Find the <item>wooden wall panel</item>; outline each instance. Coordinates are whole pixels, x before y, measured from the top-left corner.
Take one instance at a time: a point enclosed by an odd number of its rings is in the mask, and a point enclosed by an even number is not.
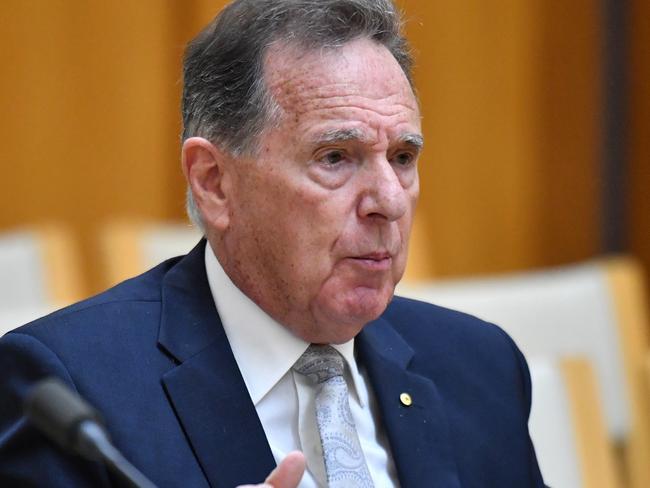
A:
[[[443,276],[489,273],[564,263],[592,256],[598,251],[597,178],[599,161],[600,115],[600,20],[597,0],[582,0],[577,2],[500,0],[492,2],[465,0],[456,2],[404,0],[399,2],[407,13],[409,34],[417,54],[416,78],[422,103],[426,146],[421,168],[422,184],[420,235],[427,239],[432,261],[424,274]],[[414,262],[408,277],[423,277]],[[413,242],[420,255],[427,243]]]
[[[543,0],[539,5],[539,27],[541,35],[536,62],[536,82],[539,100],[539,129],[537,147],[541,165],[537,176],[540,193],[540,264],[551,265],[582,260],[601,252],[601,186],[600,177],[605,137],[604,126],[605,96],[603,86],[605,23],[600,9],[603,2],[596,0]]]
[[[537,162],[534,147],[534,122],[529,115],[537,112],[533,81],[533,66],[529,59],[534,45],[533,12],[521,2],[500,1],[489,6],[484,2],[467,0],[459,2],[403,2],[409,18],[408,32],[417,55],[416,80],[421,98],[426,146],[421,163],[421,182],[420,223],[426,226],[433,258],[432,272],[437,275],[451,275],[498,270],[526,261],[535,243],[535,187],[531,172]]]
[[[72,224],[81,240],[90,289],[101,288],[100,271],[96,265],[94,234],[97,225],[107,218],[128,215],[161,218],[182,215],[182,195],[170,195],[173,179],[181,177],[178,160],[177,115],[177,65],[172,65],[169,54],[174,48],[172,32],[175,28],[169,9],[162,9],[158,0],[140,0],[136,2],[108,2],[93,0],[83,2],[19,0],[8,0],[2,4],[0,39],[3,49],[3,75],[0,79],[0,105],[10,108],[0,122],[0,132],[5,136],[0,151],[6,189],[0,195],[0,226],[9,227],[43,220],[63,220]]]
[[[629,26],[628,44],[630,56],[628,77],[629,81],[628,100],[629,131],[628,170],[627,184],[629,189],[627,204],[629,212],[628,231],[627,236],[630,248],[644,263],[646,272],[650,271],[650,3],[646,0],[631,0],[628,18]]]

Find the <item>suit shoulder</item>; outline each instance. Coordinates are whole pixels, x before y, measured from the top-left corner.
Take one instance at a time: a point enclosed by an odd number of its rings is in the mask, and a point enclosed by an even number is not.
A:
[[[450,309],[422,301],[396,296],[387,309],[384,315],[400,332],[428,335],[434,335],[438,338],[442,335],[456,336],[464,340],[473,339],[480,341],[490,340],[513,342],[506,332],[498,326],[472,315],[459,311]]]
[[[399,297],[395,297],[383,316],[406,342],[416,351],[428,357],[435,357],[443,361],[464,358],[463,363],[472,362],[488,368],[498,365],[508,368],[517,363],[525,369],[525,360],[514,340],[499,326],[466,313],[415,300]]]

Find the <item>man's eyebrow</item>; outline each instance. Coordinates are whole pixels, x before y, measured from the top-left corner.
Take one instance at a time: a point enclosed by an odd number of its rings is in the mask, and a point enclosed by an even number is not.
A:
[[[364,135],[363,131],[357,128],[347,128],[345,129],[334,129],[326,131],[317,135],[313,141],[315,145],[338,143],[353,141],[367,142],[368,138]],[[401,135],[398,140],[399,143],[409,145],[419,150],[424,146],[424,139],[420,134],[412,133]]]
[[[422,136],[418,134],[405,134],[399,138],[400,142],[404,144],[410,145],[414,147],[419,150],[423,149],[424,144],[424,140]]]
[[[362,141],[366,140],[362,131],[356,128],[349,128],[345,129],[334,129],[326,131],[317,135],[313,141],[316,145],[346,142],[351,141]]]

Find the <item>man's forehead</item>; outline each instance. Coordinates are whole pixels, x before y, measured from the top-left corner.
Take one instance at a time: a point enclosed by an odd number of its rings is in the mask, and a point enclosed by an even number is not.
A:
[[[299,102],[299,107],[290,107],[297,111],[328,97],[347,95],[357,95],[369,98],[397,98],[412,110],[419,111],[418,105],[408,80],[392,54],[383,46],[369,39],[359,39],[337,47],[308,50],[286,43],[276,43],[269,48],[265,57],[264,76],[268,89],[275,100],[283,107]]]

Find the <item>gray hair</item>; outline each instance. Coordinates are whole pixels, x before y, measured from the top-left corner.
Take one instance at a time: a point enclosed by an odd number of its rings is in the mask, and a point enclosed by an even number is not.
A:
[[[400,16],[391,0],[234,0],[187,46],[184,59],[184,82],[182,102],[183,140],[196,136],[203,137],[234,156],[255,154],[259,137],[263,130],[273,124],[277,117],[277,106],[267,90],[264,80],[264,58],[270,44],[279,41],[307,50],[339,47],[358,38],[372,39],[387,48],[395,58],[412,86],[412,60],[407,42],[401,32]],[[187,197],[187,212],[193,223],[204,230],[201,216],[188,186]]]

